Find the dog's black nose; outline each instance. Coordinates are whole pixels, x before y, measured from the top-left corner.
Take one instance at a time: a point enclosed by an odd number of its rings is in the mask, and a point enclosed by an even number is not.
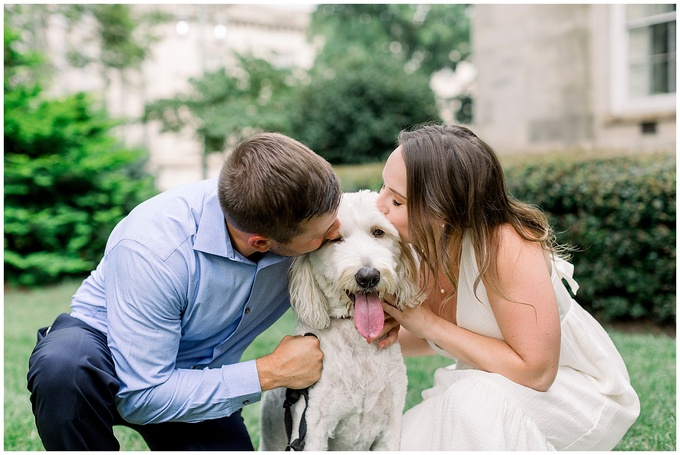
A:
[[[376,286],[380,280],[380,272],[376,269],[372,267],[362,267],[355,275],[355,279],[358,284],[363,288],[367,289],[372,288]]]

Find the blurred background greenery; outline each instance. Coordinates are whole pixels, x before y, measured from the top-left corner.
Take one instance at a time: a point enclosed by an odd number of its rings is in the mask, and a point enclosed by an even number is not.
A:
[[[4,134],[5,450],[39,450],[25,389],[26,362],[34,340],[34,331],[67,308],[75,285],[97,265],[110,231],[136,204],[160,191],[148,149],[130,146],[120,139],[119,129],[134,123],[156,125],[168,135],[190,128],[201,148],[202,176],[207,176],[210,157],[221,157],[241,139],[258,131],[280,131],[301,141],[332,163],[346,191],[380,188],[382,165],[400,130],[424,123],[442,123],[442,101],[453,107],[451,122],[473,123],[473,96],[465,90],[446,100],[436,97],[431,87],[434,73],[447,69],[453,71],[471,59],[470,8],[466,5],[431,5],[424,15],[422,5],[320,5],[311,14],[307,33],[318,49],[311,67],[302,72],[247,53],[237,54],[235,66],[207,69],[189,80],[171,96],[146,101],[138,119],[113,116],[111,102],[99,92],[54,93],[55,65],[35,38],[48,21],[60,20],[66,30],[88,24],[94,34],[86,39],[100,51],[90,55],[77,43],[67,56],[72,67],[94,68],[108,85],[119,79],[124,88],[130,72],[139,71],[150,58],[160,28],[178,19],[164,11],[134,9],[131,5],[38,5],[4,5]],[[676,314],[676,158],[674,152],[645,153],[567,148],[553,153],[501,155],[512,195],[544,209],[560,241],[577,247],[573,260],[580,285],[578,301],[604,323],[643,326],[646,335],[613,332],[643,397],[643,417],[635,440],[625,440],[618,448],[640,450],[675,450],[675,361],[674,338]],[[412,386],[408,400],[415,400],[441,359],[409,364]],[[270,352],[284,322],[253,350]],[[644,406],[657,406],[657,411],[645,411]]]

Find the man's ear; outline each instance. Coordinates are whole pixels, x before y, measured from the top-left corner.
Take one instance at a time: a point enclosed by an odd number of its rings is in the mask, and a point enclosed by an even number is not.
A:
[[[271,243],[271,239],[265,237],[258,234],[253,234],[248,239],[248,245],[257,251],[262,253],[267,252],[270,248]]]

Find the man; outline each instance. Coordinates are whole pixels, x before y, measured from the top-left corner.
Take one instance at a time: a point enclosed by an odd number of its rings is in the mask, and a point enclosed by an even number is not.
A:
[[[327,162],[300,143],[282,134],[264,133],[242,141],[224,163],[219,178],[190,184],[163,193],[137,206],[110,234],[103,259],[73,296],[70,315],[61,314],[50,327],[39,330],[39,340],[29,361],[28,384],[38,431],[46,450],[120,450],[112,429],[118,423],[138,430],[152,450],[253,450],[239,409],[260,399],[262,391],[277,387],[304,388],[319,380],[323,355],[314,337],[285,337],[271,354],[252,361],[238,362],[247,345],[289,308],[286,276],[291,256],[304,254],[339,236],[337,210],[342,195],[339,180]]]

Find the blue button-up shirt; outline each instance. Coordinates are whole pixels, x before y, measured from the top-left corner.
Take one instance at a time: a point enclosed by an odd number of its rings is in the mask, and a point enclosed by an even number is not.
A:
[[[70,314],[106,334],[121,385],[117,398],[117,406],[121,415],[130,422],[142,424],[170,421],[194,422],[226,416],[262,397],[255,360],[240,362],[241,355],[254,338],[278,319],[289,307],[286,273],[291,260],[268,252],[256,264],[239,254],[232,246],[217,196],[217,179],[212,179],[167,191],[141,204],[116,226],[109,238],[103,259],[74,295]]]

